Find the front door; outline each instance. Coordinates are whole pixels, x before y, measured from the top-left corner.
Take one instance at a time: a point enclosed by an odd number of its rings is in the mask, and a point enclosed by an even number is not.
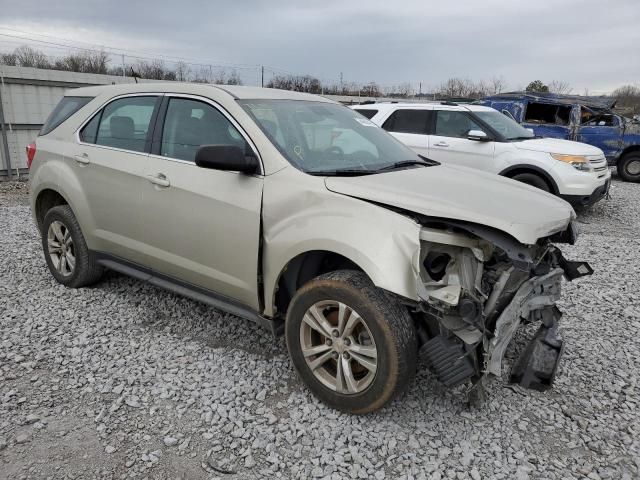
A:
[[[484,130],[467,112],[452,110],[436,110],[435,115],[435,124],[433,128],[433,134],[429,136],[429,157],[444,164],[459,165],[491,172],[495,171],[494,163],[495,141],[481,141],[469,140],[467,137],[470,130]]]
[[[623,126],[620,117],[610,113],[600,114],[591,112],[583,107],[581,117],[583,121],[577,130],[576,140],[585,143],[601,148],[607,158],[616,158],[619,154],[622,147]]]
[[[258,310],[258,272],[263,176],[200,168],[194,162],[197,149],[203,144],[237,145],[249,153],[252,149],[237,126],[210,101],[167,95],[159,114],[158,127],[160,135],[155,136],[146,174],[148,179],[144,191],[143,240],[147,248],[146,264],[154,270],[185,282],[220,294]]]

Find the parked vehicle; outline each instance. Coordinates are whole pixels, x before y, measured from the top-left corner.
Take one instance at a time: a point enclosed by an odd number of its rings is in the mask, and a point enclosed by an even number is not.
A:
[[[284,334],[293,365],[314,394],[333,407],[357,414],[377,410],[404,389],[415,373],[418,354],[424,357],[444,385],[473,381],[478,389],[485,374],[501,375],[504,352],[521,322],[540,322],[540,328],[514,374],[514,382],[543,389],[551,384],[563,345],[556,333],[560,313],[556,306],[563,276],[572,279],[592,273],[587,263],[567,261],[554,243],[575,242],[574,213],[569,204],[531,187],[495,176],[425,161],[368,120],[348,108],[314,95],[249,87],[158,83],[80,88],[69,92],[51,114],[36,142],[29,146],[31,209],[40,232],[47,266],[58,283],[75,288],[97,283],[106,267],[214,306]]]
[[[486,97],[480,104],[492,107],[532,130],[537,135],[545,137],[567,139],[590,144],[602,149],[610,165],[616,166],[621,179],[632,182],[640,182],[640,123],[636,120],[626,118],[614,112],[615,101],[587,97],[540,93],[529,93],[515,92]]]
[[[473,105],[459,105],[446,102],[421,104],[407,103],[381,103],[353,107],[421,155],[451,165],[459,165],[505,176],[557,195],[577,207],[589,206],[604,198],[609,188],[611,175],[602,151],[595,147],[565,140],[541,139],[512,120],[488,107]]]

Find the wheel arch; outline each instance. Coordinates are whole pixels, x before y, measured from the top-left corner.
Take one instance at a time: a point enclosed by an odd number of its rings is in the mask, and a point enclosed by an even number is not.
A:
[[[631,145],[624,148],[618,157],[616,163],[628,154],[632,153],[636,153],[640,152],[640,145],[635,144],[637,145]]]
[[[499,173],[499,175],[511,178],[519,174],[528,173],[540,176],[548,185],[552,193],[556,195],[559,194],[559,187],[551,175],[543,169],[534,165],[526,164],[518,164],[506,168]]]
[[[59,205],[69,205],[71,207],[66,197],[57,190],[53,188],[45,188],[39,191],[35,199],[34,208],[34,214],[38,230],[41,231],[44,218],[47,212],[52,208]]]
[[[317,276],[339,270],[347,269],[361,271],[370,278],[372,277],[356,262],[344,254],[328,250],[309,250],[296,255],[287,262],[278,274],[271,300],[273,307],[274,315],[285,315],[291,300],[299,288]]]

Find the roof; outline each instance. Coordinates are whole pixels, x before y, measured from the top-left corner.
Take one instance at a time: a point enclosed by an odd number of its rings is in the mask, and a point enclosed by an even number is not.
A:
[[[218,93],[222,91],[237,99],[272,99],[317,101],[321,102],[334,103],[333,101],[320,96],[306,93],[275,89],[256,87],[232,85],[219,85],[179,82],[143,82],[135,84],[101,85],[67,90],[66,95],[83,96],[95,96],[111,92],[114,96],[132,93],[182,93],[207,96],[214,88]]]
[[[493,111],[494,109],[485,106],[465,104],[457,104],[450,102],[432,101],[434,102],[415,103],[403,102],[405,103],[393,102],[370,103],[358,105],[354,105],[350,108],[359,109],[370,109],[374,108],[395,109],[400,108],[417,109],[424,108],[433,109],[439,107],[445,107],[446,110],[453,110],[456,106],[459,110],[474,111],[487,111],[485,110]]]
[[[486,99],[519,99],[524,98],[536,100],[543,100],[554,103],[572,105],[576,103],[597,108],[613,108],[616,102],[615,98],[602,96],[598,97],[574,95],[566,95],[547,92],[521,92],[508,92],[487,96]]]

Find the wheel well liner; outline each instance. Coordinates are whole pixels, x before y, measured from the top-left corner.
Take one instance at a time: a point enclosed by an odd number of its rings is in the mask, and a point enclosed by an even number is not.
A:
[[[41,230],[45,215],[52,208],[59,205],[69,205],[68,201],[57,191],[50,189],[45,189],[38,194],[35,204],[35,211],[38,229]]]
[[[290,260],[283,269],[278,278],[276,290],[274,296],[275,315],[280,316],[284,316],[291,300],[300,287],[317,276],[333,271],[345,269],[364,271],[356,263],[344,256],[333,252],[321,250],[315,250],[302,253]]]
[[[498,174],[512,179],[516,175],[524,173],[528,173],[537,175],[541,177],[548,185],[552,193],[557,194],[559,193],[559,189],[556,183],[550,175],[546,171],[539,167],[533,165],[523,164],[515,165],[506,168]]]

